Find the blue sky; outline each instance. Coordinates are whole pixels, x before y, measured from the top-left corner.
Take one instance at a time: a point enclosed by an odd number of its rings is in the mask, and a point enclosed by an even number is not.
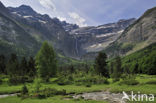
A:
[[[19,6],[23,4],[31,6],[34,10],[42,14],[48,14],[52,17],[57,17],[61,20],[66,20],[66,21],[71,23],[75,23],[81,26],[86,26],[99,25],[103,24],[117,21],[120,19],[137,18],[141,16],[146,10],[155,6],[156,6],[156,0],[1,0],[2,3],[6,6],[10,6],[15,7]]]

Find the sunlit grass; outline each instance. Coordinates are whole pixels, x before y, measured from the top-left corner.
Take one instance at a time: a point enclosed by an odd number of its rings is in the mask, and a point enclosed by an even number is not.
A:
[[[147,82],[152,81],[156,81],[156,76],[142,75],[137,75],[136,80],[140,82],[138,83],[140,84],[132,86],[123,84],[124,85],[120,85],[119,82],[112,83],[112,79],[107,80],[111,83],[110,84],[92,85],[90,86],[92,87],[86,87],[85,85],[77,86],[73,84],[74,85],[66,85],[62,86],[58,85],[57,84],[52,82],[53,83],[41,83],[41,89],[48,88],[54,88],[58,90],[66,90],[67,93],[75,93],[75,94],[87,92],[101,91],[110,90],[110,92],[117,92],[122,93],[122,91],[129,93],[132,91],[136,93],[140,92],[142,94],[152,94],[156,95],[156,85],[154,84],[147,84]],[[88,101],[81,100],[77,101],[73,100],[66,100],[60,99],[63,97],[61,96],[56,96],[58,97],[54,97],[41,100],[35,99],[29,99],[21,100],[20,98],[14,97],[9,97],[1,99],[0,98],[0,103],[51,103],[51,101],[53,101],[52,103],[84,103],[88,103]],[[0,94],[11,93],[17,92],[20,91],[23,85],[11,86],[10,86],[6,83],[2,83],[4,84],[0,85]],[[26,84],[30,92],[34,90],[35,86],[33,83],[28,83],[30,84]],[[89,103],[102,103],[104,102],[89,101]],[[50,80],[53,81],[54,81],[58,78],[54,78]],[[14,102],[9,102],[9,101],[13,101]],[[43,102],[40,102],[41,101]]]

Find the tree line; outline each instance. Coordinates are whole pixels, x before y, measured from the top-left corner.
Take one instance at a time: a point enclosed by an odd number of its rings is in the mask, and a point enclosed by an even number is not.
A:
[[[64,66],[60,68],[58,68],[57,59],[56,54],[52,46],[50,45],[46,42],[44,42],[41,48],[36,55],[35,58],[31,57],[28,58],[30,59],[26,59],[26,57],[23,57],[23,58],[19,60],[16,54],[11,54],[9,59],[8,61],[4,55],[0,55],[0,74],[5,74],[9,76],[9,82],[12,83],[20,83],[29,82],[33,81],[34,78],[41,78],[43,81],[48,82],[51,77],[54,77],[58,75],[61,75],[61,73],[66,67],[65,73],[68,69],[69,71],[70,72],[66,72],[71,74],[75,71],[75,67],[74,65],[68,66]],[[85,70],[83,71],[87,73],[91,72],[98,75],[108,78],[112,77],[113,78],[116,80],[120,79],[121,76],[122,78],[122,74],[128,74],[126,75],[133,74],[137,74],[138,72],[138,68],[137,64],[133,70],[132,70],[127,67],[128,68],[123,67],[122,64],[122,59],[118,56],[110,61],[108,61],[107,54],[106,56],[105,52],[99,52],[99,53],[95,60],[93,67],[86,64],[85,66],[84,64]],[[79,68],[82,66],[78,66]]]

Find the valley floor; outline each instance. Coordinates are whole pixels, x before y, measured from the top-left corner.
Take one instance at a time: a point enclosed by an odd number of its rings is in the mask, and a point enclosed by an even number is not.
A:
[[[88,92],[106,91],[109,91],[115,93],[122,93],[122,91],[126,91],[124,92],[129,93],[132,91],[135,93],[141,92],[139,93],[144,94],[152,94],[156,95],[156,86],[155,82],[153,83],[149,81],[156,81],[156,75],[152,76],[146,75],[138,75],[136,79],[140,82],[138,83],[140,84],[132,86],[128,85],[120,85],[119,82],[112,83],[112,79],[109,79],[110,84],[94,85],[93,85],[90,87],[82,86],[70,85],[66,85],[62,86],[58,85],[57,84],[52,82],[50,83],[45,84],[41,84],[42,88],[41,89],[48,87],[57,89],[58,90],[62,90],[62,89],[66,90],[67,93],[72,93],[76,94]],[[107,103],[107,102],[109,103],[109,101],[104,102],[104,101],[87,100],[83,100],[83,98],[75,99],[72,98],[68,96],[54,96],[49,98],[43,99],[30,98],[26,99],[20,99],[22,98],[15,96],[11,96],[13,97],[0,98],[0,103]],[[4,83],[0,85],[0,94],[2,94],[15,93],[20,91],[23,85],[11,86],[4,82]],[[25,85],[27,85],[29,89],[29,90],[33,90],[34,86],[33,84],[29,83]],[[132,103],[134,103],[133,101]],[[147,103],[149,103],[148,101]],[[5,79],[4,80],[5,82]],[[53,82],[53,79],[52,80]]]

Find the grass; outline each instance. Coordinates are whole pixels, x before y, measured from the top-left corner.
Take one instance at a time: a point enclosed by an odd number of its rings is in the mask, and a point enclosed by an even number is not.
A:
[[[141,92],[139,93],[144,94],[152,94],[156,95],[156,85],[154,84],[148,84],[148,82],[152,81],[156,81],[156,75],[152,76],[148,75],[137,75],[136,80],[140,82],[139,83],[138,85],[131,86],[123,84],[124,85],[119,85],[119,82],[112,83],[112,79],[109,79],[110,84],[93,85],[90,87],[86,87],[85,85],[77,86],[73,84],[74,85],[65,85],[61,86],[56,84],[57,83],[46,83],[48,84],[42,83],[41,86],[42,88],[40,89],[43,89],[47,87],[54,88],[58,90],[66,89],[67,93],[73,93],[77,94],[85,92],[92,92],[106,90],[110,89],[110,92],[121,93],[124,91],[128,93],[129,93],[132,91],[135,93]],[[12,97],[2,98],[0,99],[0,103],[52,103],[72,103],[104,103],[99,101],[95,101],[75,100],[67,100],[61,99],[64,97],[62,96],[56,96],[49,98],[40,100],[38,99],[27,99],[21,100],[20,98],[16,97]],[[4,84],[0,85],[0,94],[8,93],[12,93],[20,91],[23,85],[11,86],[7,85],[7,83],[2,83]],[[34,85],[32,84],[26,84],[29,89],[29,92],[34,90]],[[50,80],[55,82],[56,78],[54,78]],[[11,101],[13,102],[8,102]]]
[[[45,99],[21,99],[17,97],[9,97],[0,99],[0,103],[106,103],[108,102],[101,101],[87,100],[80,100],[82,99],[75,100],[71,99],[67,100],[69,99],[64,99],[64,97],[60,96],[56,96],[54,97],[53,97]]]
[[[156,88],[155,84],[149,84],[146,82],[155,81],[156,81],[156,76],[142,75],[138,75],[136,79],[138,82],[139,80],[139,84],[134,86],[124,85],[119,85],[119,82],[113,83],[112,84],[112,79],[109,79],[110,84],[93,85],[91,87],[87,87],[83,85],[79,86],[73,85],[75,84],[71,85],[63,85],[65,86],[58,85],[54,83],[42,83],[41,86],[42,88],[40,89],[51,87],[49,88],[54,88],[58,90],[60,90],[64,89],[68,92],[66,93],[78,93],[89,92],[105,90],[109,89],[113,92],[122,92],[123,90],[126,91],[140,91],[144,93],[152,93],[156,94]],[[17,92],[20,91],[23,85],[11,86],[10,86],[6,83],[2,83],[4,84],[0,85],[0,94],[11,93]],[[33,90],[34,86],[34,84],[30,84],[31,83],[27,84],[27,85],[29,89],[29,90]],[[55,81],[57,79],[55,78],[53,79],[51,79]]]
[[[0,94],[6,94],[15,93],[20,91],[22,87],[22,85],[14,86],[10,86],[6,84],[2,84],[4,85],[0,85]]]

